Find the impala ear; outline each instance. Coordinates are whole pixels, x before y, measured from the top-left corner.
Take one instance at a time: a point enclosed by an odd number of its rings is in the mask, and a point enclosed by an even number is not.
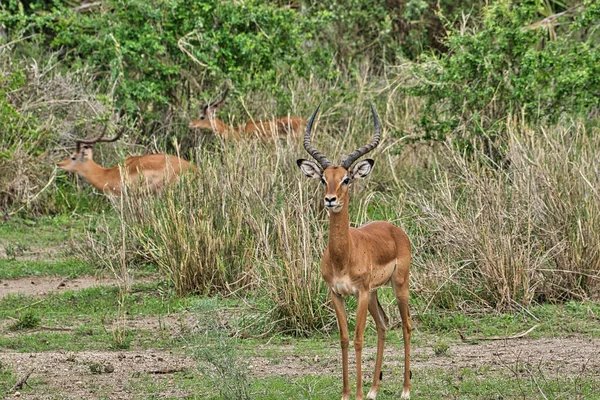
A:
[[[91,147],[87,145],[83,145],[81,148],[79,156],[80,160],[81,161],[85,161],[91,157],[92,152]]]
[[[366,160],[361,161],[355,165],[352,169],[351,175],[351,179],[363,178],[367,176],[371,171],[374,164],[374,160],[370,159],[366,159]]]
[[[320,167],[315,163],[311,161],[304,159],[298,159],[297,164],[301,170],[307,177],[312,178],[322,178],[322,171]]]

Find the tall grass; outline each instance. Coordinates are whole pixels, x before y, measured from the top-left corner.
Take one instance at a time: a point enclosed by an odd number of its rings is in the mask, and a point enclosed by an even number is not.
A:
[[[422,269],[420,283],[427,287],[431,295],[430,300],[446,306],[455,307],[466,300],[501,309],[511,308],[516,302],[527,305],[537,301],[562,301],[568,299],[583,299],[598,295],[600,272],[600,233],[596,228],[600,222],[600,177],[598,170],[597,150],[600,144],[597,133],[587,132],[583,125],[566,122],[558,126],[534,129],[514,122],[507,123],[506,166],[493,165],[482,152],[466,156],[454,150],[450,144],[439,156],[440,164],[436,167],[431,187],[422,191],[414,186],[411,190],[417,195],[411,202],[419,211],[418,223],[428,234],[420,244],[423,254],[418,261]]]
[[[381,90],[377,106],[384,125],[384,141],[371,156],[376,160],[374,174],[367,180],[355,184],[351,196],[351,220],[355,226],[376,219],[389,220],[406,230],[413,244],[412,286],[414,295],[427,307],[503,309],[543,301],[560,301],[598,296],[600,261],[600,203],[597,153],[600,138],[581,124],[565,121],[555,126],[532,128],[511,119],[506,125],[504,165],[495,165],[477,145],[466,155],[450,142],[441,145],[419,144],[408,145],[398,138],[410,130],[410,120],[419,106],[390,90]],[[322,189],[317,182],[303,179],[294,160],[306,156],[299,139],[265,144],[250,140],[227,144],[216,139],[201,141],[193,156],[197,171],[155,197],[133,195],[125,197],[122,208],[115,206],[138,260],[155,263],[179,293],[251,293],[269,303],[267,319],[278,330],[303,336],[335,324],[319,265],[327,241],[328,229],[327,216],[322,207]],[[370,138],[373,127],[362,100],[374,95],[378,82],[369,85],[358,79],[357,91],[347,103],[326,106],[315,128],[314,144],[335,161]],[[315,100],[308,93],[318,93],[319,82],[300,82],[294,97],[301,116],[309,114]],[[106,235],[107,241],[114,240],[122,235]]]

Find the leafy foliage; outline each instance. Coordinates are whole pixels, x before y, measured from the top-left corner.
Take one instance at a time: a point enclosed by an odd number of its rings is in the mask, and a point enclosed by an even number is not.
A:
[[[74,66],[80,63],[90,65],[103,79],[98,82],[117,99],[116,105],[131,111],[137,111],[146,117],[157,117],[156,112],[189,100],[189,87],[186,81],[203,90],[229,79],[240,91],[276,86],[287,68],[299,75],[308,75],[313,51],[304,46],[316,24],[312,18],[300,18],[295,10],[255,0],[242,2],[232,1],[198,1],[168,0],[164,1],[126,0],[114,0],[100,4],[98,11],[84,13],[57,2],[51,7],[40,8],[43,2],[30,3],[27,11],[21,3],[10,2],[5,10],[0,13],[13,35],[40,34],[38,40],[61,52]]]
[[[593,21],[597,20],[599,8],[596,2],[586,1],[581,7],[566,9],[560,27],[554,26],[556,16],[548,16],[548,22],[542,24],[537,1],[530,0],[525,2],[497,1],[484,8],[481,28],[472,30],[451,28],[445,43],[450,51],[438,58],[430,57],[426,63],[413,65],[420,80],[409,92],[426,98],[426,107],[419,121],[431,137],[444,137],[465,122],[469,128],[467,136],[484,132],[493,135],[499,131],[507,115],[521,114],[530,122],[544,118],[554,122],[564,113],[581,114],[598,111],[600,79],[600,47],[598,43],[598,28]]]

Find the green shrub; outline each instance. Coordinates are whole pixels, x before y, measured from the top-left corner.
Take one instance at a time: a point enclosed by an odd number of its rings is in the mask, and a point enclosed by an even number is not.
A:
[[[86,64],[102,77],[97,81],[103,90],[115,97],[117,107],[138,112],[146,118],[160,119],[160,114],[174,105],[186,104],[189,100],[190,84],[201,90],[210,89],[214,93],[214,87],[229,79],[239,91],[261,88],[279,88],[287,70],[306,77],[311,71],[313,49],[304,45],[312,35],[309,28],[317,22],[306,17],[301,18],[295,10],[256,0],[240,2],[229,0],[192,1],[174,0],[159,1],[131,0],[112,0],[85,12],[78,12],[67,4],[54,3],[52,7],[43,7],[43,2],[33,2],[27,10],[20,4],[10,3],[0,14],[13,36],[38,34],[35,40],[61,52],[74,66]],[[328,65],[327,58],[320,52],[321,65]]]
[[[41,320],[40,316],[31,311],[27,311],[19,315],[18,319],[10,326],[10,330],[16,331],[30,329],[38,328],[41,324]]]
[[[482,25],[473,29],[449,27],[449,33],[445,43],[449,51],[438,58],[429,56],[424,63],[414,64],[414,71],[418,78],[416,85],[408,90],[411,94],[424,97],[426,101],[425,109],[420,118],[420,123],[430,138],[444,138],[461,126],[459,134],[465,146],[473,137],[486,136],[494,141],[494,137],[502,134],[502,127],[508,115],[517,115],[532,123],[542,120],[555,123],[562,114],[587,116],[591,112],[597,112],[600,101],[597,90],[600,86],[600,51],[598,27],[595,22],[600,14],[600,7],[597,2],[588,0],[580,7],[571,8],[560,20],[561,26],[534,24],[544,17],[540,12],[540,1],[517,2],[504,0],[491,3],[483,9]]]

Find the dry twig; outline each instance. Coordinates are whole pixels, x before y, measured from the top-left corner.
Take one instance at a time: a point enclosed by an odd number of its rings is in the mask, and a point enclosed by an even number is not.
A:
[[[492,340],[503,340],[516,339],[521,338],[527,335],[537,328],[540,325],[538,324],[525,331],[515,335],[509,336],[504,336],[482,337],[465,337],[461,331],[457,331],[463,342],[481,341]]]
[[[16,382],[10,390],[9,392],[14,392],[17,390],[21,390],[26,383],[27,385],[27,381],[32,373],[35,371],[36,367],[34,367],[28,371],[25,375]]]

